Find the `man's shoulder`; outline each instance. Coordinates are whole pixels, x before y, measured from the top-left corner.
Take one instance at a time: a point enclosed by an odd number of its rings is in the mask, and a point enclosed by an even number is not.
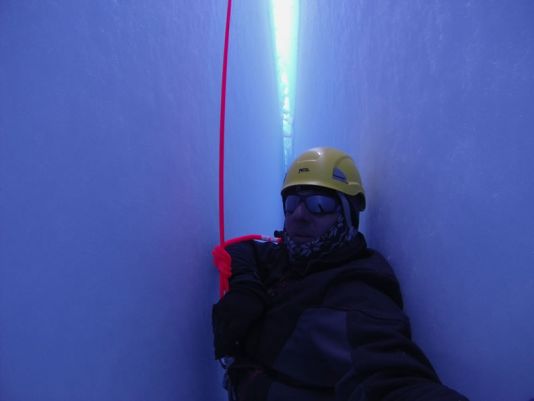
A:
[[[272,242],[260,241],[255,240],[250,242],[254,248],[258,261],[263,262],[267,262],[272,261],[279,257],[281,253],[282,247],[280,244]]]
[[[385,257],[379,252],[371,248],[367,248],[357,256],[357,257],[349,260],[342,265],[346,270],[355,274],[364,275],[379,276],[391,280],[397,281],[395,273],[393,269]]]
[[[337,267],[335,277],[329,282],[329,294],[338,297],[348,297],[349,299],[367,297],[379,298],[386,297],[393,301],[401,309],[403,304],[400,286],[397,278],[392,268],[384,256],[377,251],[368,248],[356,258],[352,259]]]

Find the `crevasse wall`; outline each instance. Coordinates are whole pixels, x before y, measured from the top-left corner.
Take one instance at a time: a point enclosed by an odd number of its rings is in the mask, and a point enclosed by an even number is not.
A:
[[[302,8],[295,136],[297,152],[315,145],[339,146],[351,152],[361,168],[369,206],[363,215],[363,229],[371,246],[379,250],[389,259],[400,279],[416,339],[428,355],[445,383],[467,394],[474,401],[526,401],[533,398],[532,369],[534,365],[534,321],[530,318],[534,297],[533,249],[534,149],[534,3],[530,1],[366,1],[306,2]]]
[[[218,296],[217,274],[211,263],[210,249],[218,240],[217,201],[217,156],[222,53],[226,4],[216,1],[83,1],[3,1],[0,5],[0,397],[1,401],[114,400],[226,400],[220,381],[221,369],[213,359],[210,311]],[[280,181],[281,145],[273,133],[279,127],[267,4],[244,2],[235,4],[230,55],[227,155],[227,236],[258,230],[271,231],[278,226],[279,214],[272,207]]]

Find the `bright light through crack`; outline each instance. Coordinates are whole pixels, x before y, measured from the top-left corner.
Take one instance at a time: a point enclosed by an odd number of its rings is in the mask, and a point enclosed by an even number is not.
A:
[[[283,138],[284,160],[285,171],[293,157],[293,119],[295,100],[295,85],[297,52],[298,38],[299,4],[299,0],[271,0],[271,13],[274,38],[274,44],[278,83],[279,102],[281,111]]]

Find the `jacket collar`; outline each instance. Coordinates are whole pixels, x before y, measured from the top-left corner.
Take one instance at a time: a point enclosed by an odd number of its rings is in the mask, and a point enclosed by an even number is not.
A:
[[[303,263],[294,264],[289,266],[290,272],[299,276],[304,276],[314,272],[324,270],[341,265],[349,261],[363,257],[367,254],[367,245],[364,236],[359,231],[356,236],[344,246],[336,250],[329,254],[317,259],[313,259]]]

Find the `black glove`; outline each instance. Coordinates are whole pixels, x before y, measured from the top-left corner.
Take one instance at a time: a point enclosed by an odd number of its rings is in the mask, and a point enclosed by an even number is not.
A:
[[[231,267],[230,288],[233,289],[241,282],[256,282],[261,285],[260,279],[259,278],[255,250],[253,241],[246,241],[227,246],[225,249],[231,258]]]
[[[245,337],[254,323],[262,317],[267,301],[267,297],[257,273],[256,259],[252,242],[243,242],[226,247],[226,251],[231,255],[231,263],[232,275],[230,279],[230,290],[218,303],[213,306],[212,315],[212,320],[214,336],[215,354],[216,359],[226,356],[236,356],[240,350],[240,343]]]

